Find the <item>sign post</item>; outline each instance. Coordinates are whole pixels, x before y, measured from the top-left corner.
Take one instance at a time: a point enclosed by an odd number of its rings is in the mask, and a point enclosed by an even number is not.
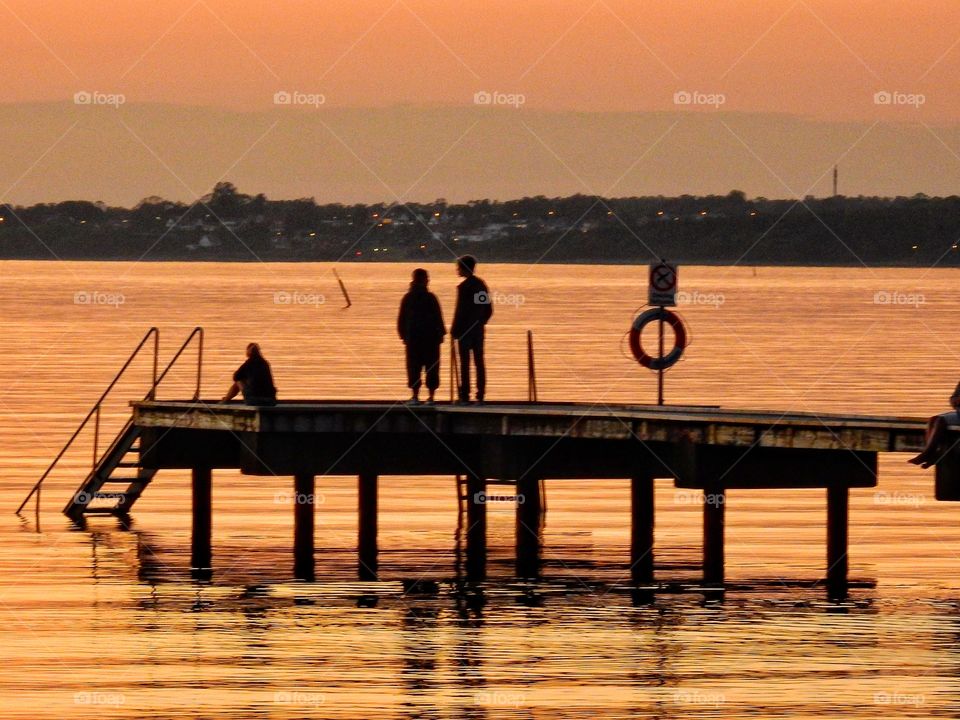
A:
[[[652,306],[657,306],[662,309],[675,306],[678,276],[678,269],[676,265],[668,263],[661,258],[660,262],[651,264],[649,274],[648,303]],[[664,358],[664,318],[662,314],[658,321],[658,357]],[[658,372],[658,405],[664,405],[664,367],[659,367]]]

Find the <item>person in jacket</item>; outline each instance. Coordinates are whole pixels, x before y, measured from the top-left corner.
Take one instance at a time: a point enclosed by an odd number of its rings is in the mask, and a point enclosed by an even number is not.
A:
[[[440,347],[446,332],[440,305],[436,296],[428,290],[429,276],[425,269],[419,268],[413,271],[409,289],[401,301],[397,324],[398,334],[405,344],[408,385],[412,392],[411,403],[418,404],[424,374],[429,395],[428,403],[433,405],[436,391],[440,383]]]
[[[450,334],[456,339],[460,356],[460,375],[459,402],[470,403],[470,373],[471,355],[476,369],[476,401],[482,403],[485,397],[486,375],[484,352],[485,327],[493,314],[492,299],[487,286],[475,273],[477,261],[472,255],[465,255],[457,259],[457,273],[465,279],[458,286],[455,312]]]
[[[277,391],[274,383],[270,365],[263,356],[258,343],[249,343],[246,349],[247,360],[235,371],[233,378],[233,382],[222,402],[232,400],[237,394],[242,393],[245,403],[249,405],[264,406],[271,406],[276,404]]]

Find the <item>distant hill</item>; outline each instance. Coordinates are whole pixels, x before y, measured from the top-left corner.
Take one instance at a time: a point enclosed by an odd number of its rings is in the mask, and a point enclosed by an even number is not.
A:
[[[723,194],[738,187],[752,197],[826,196],[832,193],[830,174],[835,163],[840,162],[840,192],[847,195],[910,196],[918,192],[947,196],[960,190],[960,128],[911,124],[827,123],[787,115],[714,112],[554,112],[501,106],[352,108],[277,106],[266,112],[244,112],[218,108],[146,104],[86,105],[48,103],[0,105],[4,158],[0,166],[0,201],[21,204],[80,199],[130,207],[151,194],[188,203],[223,179],[277,198],[315,197],[320,202],[366,203],[446,199],[450,202],[543,195],[599,194],[607,197]],[[903,120],[914,120],[913,110],[904,110]]]

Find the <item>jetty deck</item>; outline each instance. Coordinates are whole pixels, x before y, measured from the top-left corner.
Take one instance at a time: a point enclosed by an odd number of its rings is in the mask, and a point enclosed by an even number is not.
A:
[[[210,471],[227,468],[258,476],[293,476],[295,497],[312,497],[318,475],[357,475],[360,513],[359,564],[363,576],[376,577],[377,478],[383,475],[462,476],[467,519],[467,568],[474,578],[484,577],[486,552],[486,509],[483,500],[489,482],[515,483],[517,502],[517,573],[536,574],[540,563],[544,481],[622,478],[631,480],[632,533],[631,574],[637,584],[653,583],[654,479],[669,478],[679,487],[704,491],[704,583],[722,587],[724,572],[724,518],[727,489],[766,489],[825,488],[827,497],[827,584],[833,595],[846,593],[848,489],[877,486],[878,453],[913,453],[923,448],[925,419],[739,410],[722,408],[529,402],[514,403],[411,405],[389,401],[299,400],[266,407],[208,401],[146,401],[133,403],[132,427],[139,432],[141,466],[151,472],[172,468],[191,469],[194,488],[194,567],[210,569]],[[295,569],[300,576],[313,577],[313,504],[304,502],[294,506]]]

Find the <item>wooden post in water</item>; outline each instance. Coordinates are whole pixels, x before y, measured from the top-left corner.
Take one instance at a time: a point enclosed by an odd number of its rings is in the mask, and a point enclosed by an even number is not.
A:
[[[378,475],[370,473],[361,473],[358,480],[359,514],[359,529],[358,547],[359,553],[359,577],[363,580],[378,580]]]
[[[827,587],[829,597],[833,599],[845,599],[848,594],[848,519],[849,491],[847,485],[831,484],[827,490]]]
[[[207,467],[193,467],[192,472],[192,528],[191,551],[191,566],[192,574],[196,577],[209,577],[212,572],[212,470]]]
[[[467,473],[467,525],[466,538],[467,542],[466,561],[467,579],[477,581],[485,580],[486,572],[487,546],[486,542],[487,528],[486,487],[486,479],[471,473]]]
[[[654,580],[654,479],[646,475],[638,475],[631,478],[631,576],[634,584],[649,584]]]
[[[723,585],[724,579],[725,550],[724,546],[725,536],[725,507],[726,501],[725,490],[722,486],[707,484],[704,488],[703,521],[703,582],[707,585]]]
[[[542,538],[542,503],[539,478],[528,474],[517,480],[516,489],[516,572],[519,577],[538,577],[540,569]]]
[[[311,474],[295,474],[294,479],[294,576],[299,579],[312,581],[315,577],[314,561],[315,485],[315,477]]]

